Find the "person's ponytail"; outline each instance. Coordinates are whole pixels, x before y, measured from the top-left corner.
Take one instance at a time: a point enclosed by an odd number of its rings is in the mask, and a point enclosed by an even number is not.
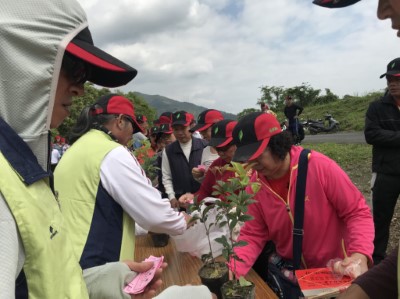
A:
[[[96,105],[85,107],[79,116],[75,125],[72,129],[69,136],[70,143],[71,145],[87,132],[92,129],[97,129],[102,131],[109,135],[114,139],[116,139],[112,135],[103,125],[107,123],[112,119],[113,119],[117,116],[113,114],[103,114],[93,115],[93,111],[100,106]]]
[[[92,107],[88,106],[83,109],[80,114],[75,125],[71,130],[69,137],[70,143],[71,145],[76,141],[83,135],[91,129],[93,120],[93,116],[91,114]]]

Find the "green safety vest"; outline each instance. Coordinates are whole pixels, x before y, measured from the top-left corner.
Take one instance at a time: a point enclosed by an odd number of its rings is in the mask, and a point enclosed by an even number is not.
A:
[[[55,171],[55,189],[58,193],[62,212],[67,223],[68,228],[73,232],[71,237],[74,250],[77,256],[81,258],[81,266],[85,268],[82,258],[84,256],[84,252],[93,223],[97,193],[100,185],[100,169],[101,163],[106,155],[112,150],[121,145],[111,139],[111,137],[99,130],[92,129],[77,140],[66,152],[58,164]],[[134,259],[134,249],[135,225],[133,220],[124,210],[122,213],[122,236],[119,258],[119,260]],[[92,241],[99,248],[110,246],[105,240],[101,241],[97,238]],[[108,260],[108,257],[100,256],[100,260],[106,260],[106,262],[112,262],[116,260]],[[109,227],[104,227],[104,232],[109,231]],[[112,203],[119,206],[114,200]],[[123,186],[129,188],[132,186]]]
[[[88,298],[87,290],[77,258],[74,254],[58,204],[48,184],[48,179],[42,179],[30,185],[25,184],[21,177],[11,166],[0,151],[0,191],[7,203],[16,222],[25,252],[25,262],[23,268],[27,280],[29,299],[41,299],[68,298],[75,299]]]

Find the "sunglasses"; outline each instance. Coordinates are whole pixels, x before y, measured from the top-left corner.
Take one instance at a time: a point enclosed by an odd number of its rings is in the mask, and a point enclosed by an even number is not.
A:
[[[77,85],[80,85],[85,83],[89,79],[90,75],[90,67],[82,60],[66,53],[65,53],[63,58],[62,65],[62,69],[66,72],[67,76],[71,81],[73,83]]]

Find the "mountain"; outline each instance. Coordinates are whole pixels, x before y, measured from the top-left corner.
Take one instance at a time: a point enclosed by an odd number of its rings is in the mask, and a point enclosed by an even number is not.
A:
[[[133,93],[147,102],[147,103],[157,111],[157,117],[162,113],[167,111],[172,112],[183,110],[194,114],[197,119],[198,114],[205,110],[210,108],[200,106],[187,102],[182,102],[171,99],[163,96],[157,95],[151,95],[145,94],[138,92]],[[230,119],[237,120],[237,115],[221,111],[225,119]]]

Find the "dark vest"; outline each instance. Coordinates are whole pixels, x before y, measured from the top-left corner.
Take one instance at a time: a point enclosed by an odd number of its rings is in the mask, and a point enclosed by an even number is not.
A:
[[[192,146],[188,162],[182,150],[178,141],[172,143],[166,147],[166,152],[169,162],[173,184],[175,194],[177,199],[178,197],[188,192],[193,193],[197,192],[200,188],[200,184],[194,179],[191,172],[193,168],[198,166],[201,162],[202,153],[205,146],[207,146],[207,141],[197,138],[192,138]]]

